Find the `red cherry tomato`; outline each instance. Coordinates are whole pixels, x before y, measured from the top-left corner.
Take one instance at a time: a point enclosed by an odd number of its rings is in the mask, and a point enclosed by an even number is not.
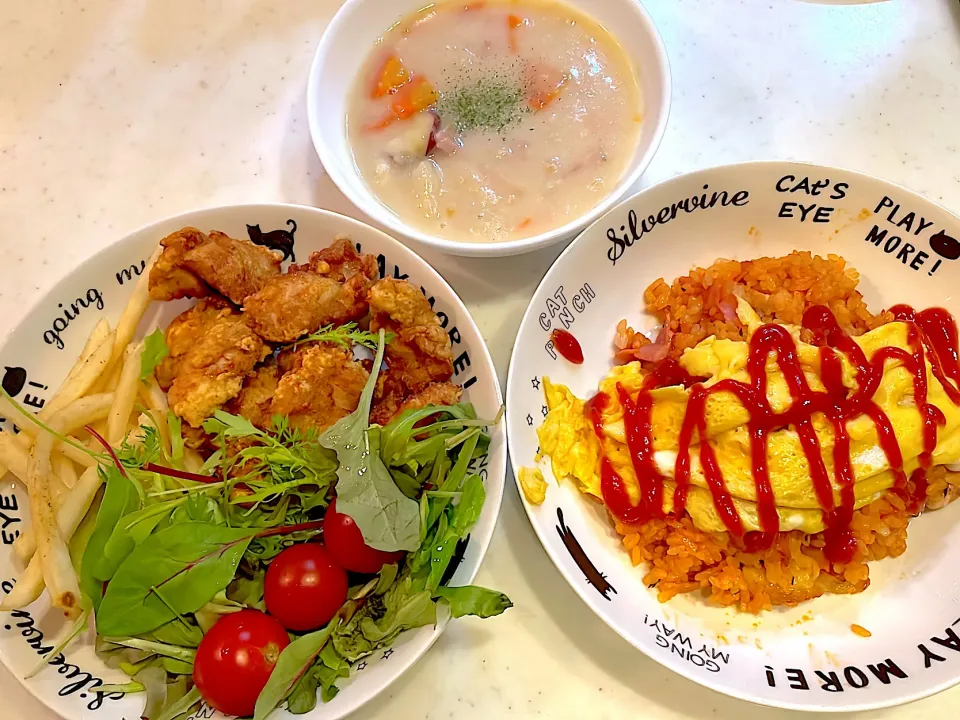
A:
[[[205,702],[226,715],[248,716],[253,714],[257,698],[267,682],[281,652],[291,641],[279,621],[260,611],[245,609],[238,612],[221,617],[200,642],[194,663],[193,680]]]
[[[315,630],[327,624],[346,601],[348,592],[348,580],[346,571],[333,560],[323,545],[316,543],[305,543],[292,546],[282,551],[270,564],[265,575],[264,596],[267,611],[289,630],[296,631]]]
[[[384,565],[398,562],[403,558],[404,552],[386,552],[375,549],[366,544],[359,528],[350,516],[336,512],[336,501],[334,500],[327,509],[323,523],[324,543],[329,553],[338,564],[347,570],[360,573],[377,573]]]

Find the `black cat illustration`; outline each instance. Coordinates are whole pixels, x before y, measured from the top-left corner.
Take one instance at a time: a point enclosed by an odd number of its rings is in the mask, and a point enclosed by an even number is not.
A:
[[[12,397],[16,396],[21,392],[26,382],[27,376],[26,369],[19,367],[5,367],[1,385],[4,391]]]
[[[283,261],[289,259],[293,262],[296,262],[294,247],[294,234],[297,229],[297,223],[292,219],[288,219],[287,224],[292,228],[288,230],[276,230],[265,233],[261,231],[259,224],[255,225],[247,225],[248,236],[253,243],[275,250],[283,252]]]
[[[960,258],[960,241],[946,234],[942,229],[941,231],[930,237],[930,246],[933,251],[948,260],[955,260]]]
[[[463,560],[470,538],[470,534],[456,542],[455,549],[450,562],[441,579],[440,585],[445,585],[449,582]]]
[[[588,557],[569,527],[565,523],[562,509],[558,508],[557,513],[559,524],[555,527],[563,543],[574,561],[584,574],[587,581],[593,587],[607,600],[611,600],[610,593],[617,594],[617,590],[610,584],[606,576],[600,572]]]

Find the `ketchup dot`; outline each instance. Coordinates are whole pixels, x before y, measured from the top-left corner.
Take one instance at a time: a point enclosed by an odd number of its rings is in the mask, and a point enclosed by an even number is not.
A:
[[[582,364],[584,360],[582,349],[579,343],[573,335],[566,330],[556,329],[551,332],[551,339],[557,352],[568,361],[574,364]]]

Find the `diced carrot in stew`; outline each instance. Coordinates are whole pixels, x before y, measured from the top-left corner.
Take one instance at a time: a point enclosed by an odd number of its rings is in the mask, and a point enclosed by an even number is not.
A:
[[[534,111],[542,110],[551,104],[560,94],[568,78],[566,74],[557,69],[544,64],[539,63],[526,66],[525,77],[527,89],[527,104]]]
[[[376,98],[396,93],[401,87],[410,81],[410,75],[400,60],[394,53],[386,58],[377,75],[375,85],[371,93],[372,97]]]
[[[421,76],[414,76],[408,85],[404,86],[396,95],[392,104],[392,108],[399,119],[404,119],[426,109],[437,102],[438,94],[434,86],[425,78]]]
[[[422,76],[413,75],[408,82],[403,85],[393,94],[389,113],[379,120],[367,128],[373,130],[383,129],[398,120],[407,119],[432,106],[438,100],[438,94],[432,83]]]
[[[487,3],[486,0],[473,0],[465,4],[463,8],[464,11],[470,11],[482,9]]]
[[[508,23],[508,42],[511,52],[517,53],[519,48],[518,37],[518,29],[526,24],[525,19],[515,14],[509,14],[507,19]]]
[[[532,217],[526,217],[516,226],[515,230],[521,230],[529,227],[532,222]]]

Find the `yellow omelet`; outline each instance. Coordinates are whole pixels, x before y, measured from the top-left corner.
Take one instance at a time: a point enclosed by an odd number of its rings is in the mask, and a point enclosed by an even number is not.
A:
[[[639,502],[639,486],[627,446],[618,384],[635,398],[646,376],[639,362],[612,368],[598,388],[611,398],[602,414],[603,447],[583,411],[584,403],[566,388],[543,379],[549,413],[538,431],[542,453],[551,459],[556,478],[574,478],[584,492],[601,498],[599,474],[601,452],[605,453],[626,484],[633,503]],[[733,393],[722,391],[709,395],[705,405],[706,434],[714,450],[726,487],[738,509],[745,531],[760,530],[748,427],[750,413]],[[791,426],[768,433],[767,462],[781,529],[815,533],[824,529],[823,516],[810,473],[809,464],[795,429]],[[890,420],[902,454],[907,475],[918,466],[918,457],[923,449],[923,420],[914,400],[914,376],[900,361],[888,359],[874,401]],[[871,503],[894,485],[894,478],[871,417],[860,416],[847,421],[856,508]],[[678,440],[690,392],[680,385],[651,390],[653,402],[651,419],[654,460],[664,480],[664,511],[672,510]],[[748,384],[748,342],[709,337],[684,352],[679,361],[683,369],[710,386],[728,377]],[[960,462],[960,409],[952,402],[927,363],[928,403],[937,407],[947,420],[940,428],[932,465]],[[723,532],[726,528],[716,510],[700,462],[699,437],[690,448],[690,486],[686,508],[698,529]],[[862,348],[868,360],[883,347],[896,347],[911,352],[906,323],[891,322],[853,339]],[[833,486],[835,504],[840,505],[839,485],[834,474],[834,427],[825,417],[816,412],[811,419],[826,470]],[[774,412],[785,412],[794,400],[772,353],[766,362],[767,398]],[[822,390],[819,348],[799,342],[799,329],[785,326],[797,344],[797,357],[811,390]],[[760,320],[743,301],[737,310],[750,335],[761,325]],[[841,352],[843,385],[856,389],[856,370]]]
[[[543,386],[549,413],[537,431],[540,442],[540,454],[550,457],[555,479],[569,478],[577,482],[581,491],[602,500],[600,485],[600,471],[601,445],[592,426],[585,416],[584,401],[576,397],[567,387],[551,383],[548,378],[543,377]]]

